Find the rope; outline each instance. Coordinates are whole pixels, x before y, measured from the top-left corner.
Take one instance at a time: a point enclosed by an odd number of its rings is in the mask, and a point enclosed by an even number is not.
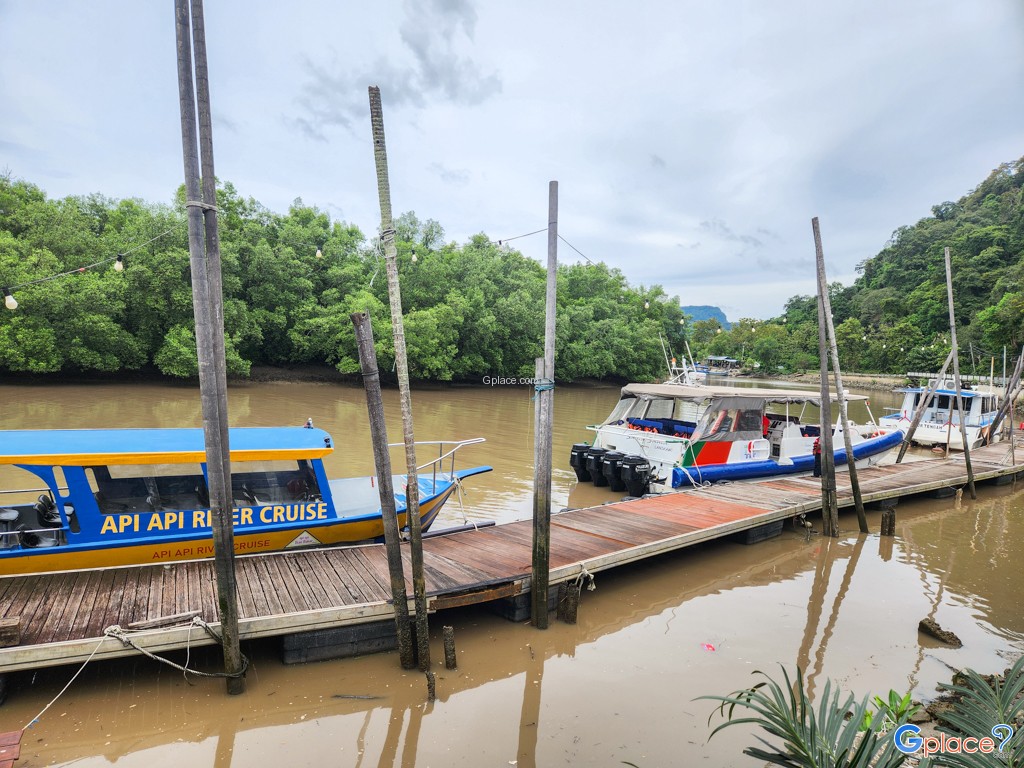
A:
[[[68,689],[74,681],[85,668],[99,650],[106,638],[105,637],[100,639],[97,645],[64,687],[28,724],[26,724],[22,730],[26,730],[39,721],[42,716]]]
[[[211,211],[218,212],[218,207],[214,204],[208,203],[201,201],[187,200],[185,204],[186,207],[193,207]]]
[[[588,579],[589,581],[587,587],[588,591],[595,591],[596,587],[594,575],[589,572],[583,564],[580,572],[575,581],[578,592],[581,592],[584,579]]]
[[[197,625],[202,627],[218,644],[222,644],[222,639],[207,622],[197,616],[190,621],[187,647],[186,667],[156,655],[135,643],[126,631],[117,625],[107,627],[104,631],[104,635],[121,641],[126,648],[130,647],[148,657],[154,660],[168,665],[183,672],[186,677],[190,674],[202,677],[217,678],[241,678],[246,674],[249,664],[249,659],[242,653],[242,668],[238,673],[218,672],[205,672],[188,669],[187,665],[190,654],[190,640],[192,627]]]
[[[539,394],[539,393],[543,392],[555,390],[555,381],[552,379],[543,378],[535,380],[535,392]],[[537,395],[535,394],[531,400],[536,400]]]

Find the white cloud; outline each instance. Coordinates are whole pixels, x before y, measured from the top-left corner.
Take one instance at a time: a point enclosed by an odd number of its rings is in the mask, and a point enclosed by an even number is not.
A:
[[[374,233],[379,218],[368,115],[367,85],[382,87],[394,208],[438,220],[451,240],[485,231],[495,239],[531,232],[546,223],[548,180],[560,181],[560,233],[588,257],[620,268],[634,284],[660,283],[688,304],[718,304],[732,317],[777,315],[791,295],[813,292],[812,216],[820,217],[830,280],[852,281],[856,264],[878,252],[894,229],[928,215],[931,205],[963,195],[998,164],[1021,156],[1024,107],[1015,95],[1024,76],[1024,13],[1014,0],[965,5],[948,0],[866,1],[841,6],[795,2],[654,2],[631,6],[606,1],[484,4],[460,0],[352,5],[306,0],[285,4],[262,1],[206,4],[218,175],[273,210],[283,211],[298,196]],[[172,10],[161,4],[100,1],[90,4],[0,3],[0,166],[58,196],[90,193],[168,201],[182,178]],[[544,258],[547,242],[540,236],[514,241],[528,255]],[[577,253],[562,246],[562,258],[579,261]]]

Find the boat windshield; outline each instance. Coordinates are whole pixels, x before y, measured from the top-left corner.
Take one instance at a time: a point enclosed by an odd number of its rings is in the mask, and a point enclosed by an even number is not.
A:
[[[147,464],[143,465],[117,465],[88,467],[86,473],[101,513],[114,514],[169,510],[193,510],[210,508],[209,490],[202,467],[197,464]],[[232,463],[232,493],[234,506],[260,505],[319,499],[321,493],[314,470],[308,460],[293,461],[237,462]]]
[[[715,399],[711,402],[693,433],[692,440],[717,441],[748,441],[764,438],[765,426],[765,401],[751,398],[728,397]]]

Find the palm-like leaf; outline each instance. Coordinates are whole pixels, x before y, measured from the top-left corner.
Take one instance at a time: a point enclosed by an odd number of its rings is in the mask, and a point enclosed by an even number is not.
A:
[[[780,685],[763,672],[754,673],[765,677],[764,681],[727,696],[706,696],[702,698],[721,702],[717,711],[727,719],[712,731],[711,737],[726,727],[742,723],[756,724],[783,743],[781,747],[765,738],[757,738],[767,749],[752,746],[743,750],[745,754],[772,764],[792,768],[894,768],[904,762],[905,756],[896,749],[893,740],[880,733],[881,722],[872,723],[861,733],[869,703],[867,697],[857,705],[851,693],[841,701],[840,691],[827,680],[816,711],[805,692],[802,671],[797,668],[795,684],[783,666],[782,673],[784,684]],[[734,717],[736,707],[743,707],[752,713],[747,717]]]
[[[982,676],[970,669],[964,671],[965,685],[941,685],[942,689],[960,696],[950,711],[943,715],[943,719],[955,730],[940,726],[939,730],[954,736],[991,736],[993,727],[1000,724],[1007,724],[1014,728],[1014,735],[1003,747],[1002,754],[965,753],[961,754],[944,753],[935,756],[934,765],[956,768],[988,768],[995,765],[1001,768],[1024,768],[1024,731],[1017,719],[1024,718],[1024,657],[1020,657],[1000,682],[997,677],[991,686]]]

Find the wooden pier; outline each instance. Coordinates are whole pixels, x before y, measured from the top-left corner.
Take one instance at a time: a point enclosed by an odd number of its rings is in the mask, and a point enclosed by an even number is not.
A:
[[[139,648],[155,653],[216,642],[203,628],[190,622],[161,627],[160,619],[200,615],[217,629],[213,561],[196,562],[0,578],[0,619],[18,619],[20,644],[0,649],[0,673],[136,654],[140,651],[105,631],[119,626]],[[726,484],[563,512],[551,518],[550,584],[556,584],[657,555],[809,513],[821,508],[820,482],[814,477],[795,477]],[[383,545],[369,545],[238,557],[239,626],[242,639],[286,635],[393,620],[387,564]],[[527,520],[424,540],[424,560],[430,611],[515,597],[530,592],[532,521]],[[858,473],[865,503],[962,487],[967,480],[963,456],[877,466]],[[1010,481],[1024,478],[1024,449],[1013,463],[1009,444],[1001,443],[971,452],[976,481]],[[840,506],[852,506],[848,475],[840,470],[837,479]]]

